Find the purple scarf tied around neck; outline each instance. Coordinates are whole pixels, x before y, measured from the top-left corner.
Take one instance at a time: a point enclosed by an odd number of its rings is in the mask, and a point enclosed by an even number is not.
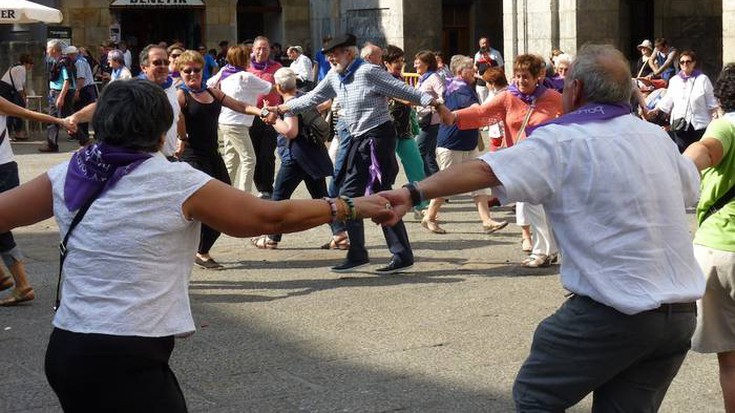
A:
[[[467,85],[467,83],[460,77],[454,77],[450,78],[447,78],[445,83],[446,87],[445,90],[445,94],[448,95]]]
[[[529,136],[536,129],[547,125],[554,124],[566,125],[571,124],[579,124],[596,121],[606,120],[621,116],[631,114],[631,109],[630,105],[622,103],[618,104],[610,104],[592,103],[583,106],[576,110],[536,126],[528,126],[526,129],[526,136]]]
[[[78,151],[73,154],[69,163],[64,188],[64,200],[69,211],[77,210],[93,197],[98,197],[111,188],[124,176],[128,174],[153,155],[149,153],[143,153],[100,143],[89,146]]]
[[[274,65],[276,62],[272,60],[268,60],[264,62],[259,62],[255,61],[254,57],[251,56],[251,66],[257,70],[260,71],[265,71],[269,68],[267,67]]]
[[[532,94],[527,94],[523,93],[519,90],[515,84],[511,84],[507,89],[509,93],[516,97],[520,99],[525,103],[529,105],[531,104],[543,94],[547,89],[544,85],[538,85]]]
[[[226,64],[221,71],[221,75],[219,79],[220,83],[222,81],[231,75],[232,75],[239,72],[245,71],[245,68],[232,65],[228,64]]]
[[[696,69],[689,75],[684,74],[684,70],[679,70],[678,75],[682,80],[686,81],[691,78],[695,78],[703,73],[700,70]]]

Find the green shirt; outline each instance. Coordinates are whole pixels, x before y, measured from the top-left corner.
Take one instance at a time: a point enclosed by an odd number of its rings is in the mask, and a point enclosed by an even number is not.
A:
[[[49,88],[60,91],[63,87],[64,81],[69,79],[70,85],[69,89],[71,90],[75,89],[75,79],[72,79],[66,67],[62,67],[60,74],[56,81],[49,81]]]
[[[715,168],[707,168],[702,172],[701,191],[700,201],[697,207],[697,217],[699,221],[707,209],[713,204],[735,184],[735,113],[729,113],[723,118],[712,121],[703,136],[718,139],[723,147],[723,158]],[[694,243],[719,250],[735,252],[735,201],[731,201],[721,209],[707,218],[696,232]]]

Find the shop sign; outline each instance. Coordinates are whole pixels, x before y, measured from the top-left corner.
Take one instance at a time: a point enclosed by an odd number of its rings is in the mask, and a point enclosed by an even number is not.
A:
[[[115,0],[109,5],[112,7],[204,7],[205,5],[203,0]]]

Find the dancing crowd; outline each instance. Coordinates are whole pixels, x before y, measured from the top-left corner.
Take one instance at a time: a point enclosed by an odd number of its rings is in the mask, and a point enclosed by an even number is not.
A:
[[[118,406],[122,410],[187,411],[184,396],[168,363],[175,337],[195,332],[187,291],[193,265],[212,270],[225,268],[210,253],[221,233],[250,239],[255,248],[277,249],[285,234],[327,224],[331,235],[322,248],[346,250],[345,259],[330,269],[339,273],[355,271],[369,264],[364,218],[380,224],[392,258],[374,271],[379,274],[409,271],[416,260],[402,216],[413,212],[425,230],[444,237],[447,232],[439,218],[442,205],[458,194],[469,194],[476,205],[482,232],[491,234],[509,225],[491,218],[492,205],[514,205],[526,267],[539,268],[561,262],[560,277],[570,296],[554,314],[540,323],[512,390],[518,411],[562,411],[594,392],[593,411],[656,411],[689,350],[717,354],[726,409],[735,412],[735,290],[735,234],[730,223],[735,212],[731,201],[735,179],[735,65],[726,65],[714,85],[697,67],[697,53],[677,50],[661,38],[637,45],[642,55],[633,68],[613,46],[586,45],[575,56],[555,50],[548,60],[536,54],[520,54],[509,65],[484,36],[475,56],[445,56],[425,49],[413,56],[414,73],[406,73],[406,52],[394,45],[358,44],[355,35],[326,37],[315,62],[297,45],[286,48],[290,67],[273,59],[270,39],[260,36],[245,44],[221,43],[220,55],[173,45],[150,44],[139,53],[140,74],[134,77],[127,49],[106,52],[110,72],[98,97],[94,73],[75,47],[48,42],[50,115],[33,112],[2,98],[0,108],[0,254],[11,275],[0,272],[0,289],[13,289],[0,305],[15,305],[36,298],[26,276],[23,255],[9,231],[54,216],[64,238],[58,307],[46,357],[46,374],[65,411],[82,411],[92,406]],[[81,146],[67,161],[21,186],[9,139],[25,139],[16,126],[8,131],[10,116],[49,123],[44,152],[58,152],[59,130],[66,130]],[[695,205],[699,228],[692,242],[686,211]],[[394,190],[399,157],[409,184]],[[312,200],[290,200],[303,181]],[[21,78],[15,67],[5,75]]]

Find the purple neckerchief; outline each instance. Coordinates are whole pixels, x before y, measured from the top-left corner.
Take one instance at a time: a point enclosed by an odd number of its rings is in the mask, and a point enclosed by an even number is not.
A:
[[[511,84],[507,89],[509,93],[516,97],[520,99],[525,103],[529,105],[541,96],[547,89],[544,85],[538,85],[532,94],[525,94],[520,91],[515,84]]]
[[[559,124],[563,125],[585,123],[595,121],[606,120],[625,115],[629,115],[631,111],[630,105],[625,103],[613,104],[592,103],[583,106],[576,110],[559,117],[535,126],[529,126],[525,129],[527,137],[536,129],[551,124]]]
[[[130,173],[143,162],[153,156],[149,153],[144,153],[99,143],[79,150],[72,155],[68,167],[64,188],[64,200],[69,211],[77,210],[95,195],[99,197],[103,193],[111,188],[124,176]]]
[[[376,181],[382,184],[382,174],[377,156],[375,150],[374,140],[371,138],[369,142],[370,148],[371,163],[369,167],[369,174],[370,176],[368,184],[365,190],[365,196],[373,195],[373,186]]]
[[[445,95],[448,95],[454,92],[467,85],[466,81],[459,77],[454,77],[452,78],[448,78],[446,82]]]
[[[161,84],[159,84],[160,87],[165,90],[173,84],[173,78],[170,76],[168,76],[165,83]],[[145,80],[149,80],[145,73],[141,71],[137,78],[140,79]]]
[[[678,72],[678,76],[683,80],[686,81],[690,78],[695,78],[701,74],[703,73],[700,70],[696,69],[689,75],[686,75],[686,72],[685,74],[683,69]]]
[[[269,68],[268,67],[276,63],[275,61],[271,60],[267,60],[264,62],[256,62],[254,58],[252,59],[251,60],[251,66],[257,70],[261,71],[265,71]]]
[[[228,64],[227,63],[221,71],[221,75],[219,79],[220,83],[222,81],[231,75],[242,71],[245,71],[245,68],[232,65]]]
[[[170,77],[173,78],[180,78],[181,76],[180,72],[178,71],[171,71],[170,73]]]
[[[343,83],[349,79],[365,61],[360,58],[356,58],[345,70],[343,73],[338,73],[339,78],[341,83]]]
[[[434,71],[428,71],[426,72],[420,76],[418,82],[419,86],[433,74],[436,72]]]

